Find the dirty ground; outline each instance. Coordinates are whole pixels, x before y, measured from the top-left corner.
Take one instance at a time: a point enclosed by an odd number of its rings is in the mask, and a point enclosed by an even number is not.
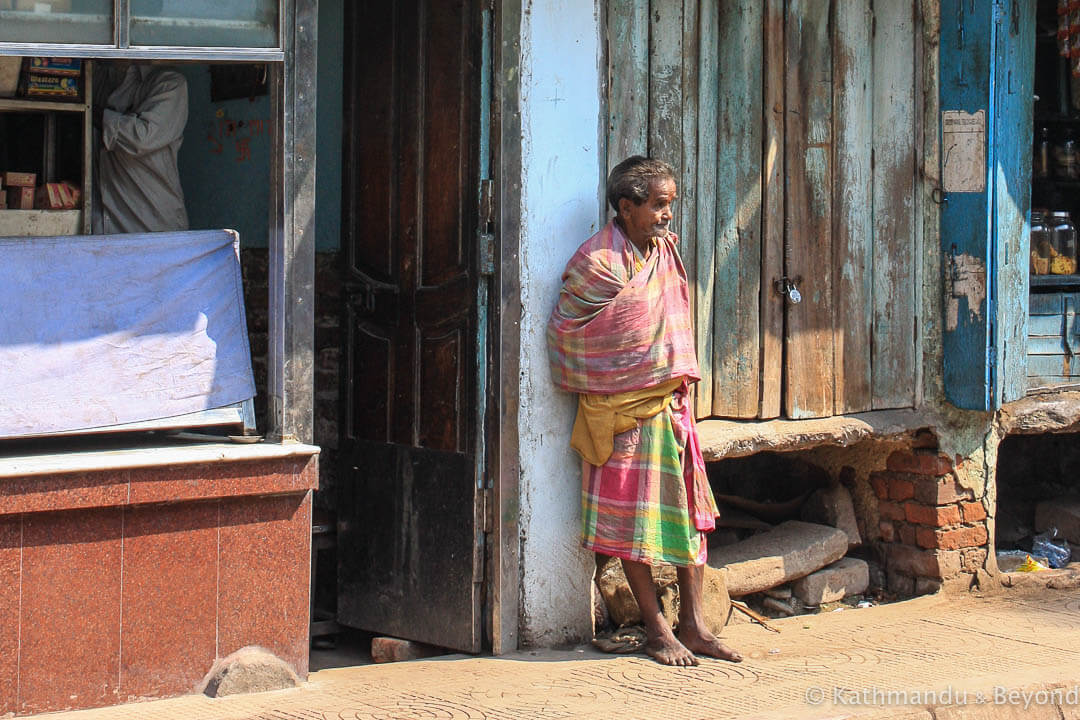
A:
[[[525,652],[499,658],[452,656],[437,659],[319,671],[299,689],[217,699],[195,696],[86,711],[48,715],[48,720],[299,720],[428,718],[502,720],[561,718],[831,718],[860,717],[913,719],[1036,717],[1080,719],[1080,590],[1034,590],[1013,588],[996,595],[929,596],[883,606],[775,620],[779,635],[747,623],[728,628],[724,637],[747,657],[738,665],[705,659],[699,667],[678,669],[659,666],[641,655],[611,656],[589,648]]]

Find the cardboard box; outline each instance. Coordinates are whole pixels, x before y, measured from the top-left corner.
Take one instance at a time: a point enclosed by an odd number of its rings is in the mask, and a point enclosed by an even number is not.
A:
[[[7,196],[9,209],[20,209],[25,210],[34,209],[34,200],[35,192],[33,187],[13,187],[8,190]]]
[[[18,87],[22,64],[22,58],[17,56],[4,56],[0,58],[0,97],[11,97],[15,95]]]
[[[82,194],[68,182],[61,183],[46,183],[35,191],[35,208],[47,210],[76,209],[78,197]]]
[[[81,73],[82,59],[65,58],[31,57],[29,63],[29,71],[37,74],[48,75],[71,76],[78,77]]]
[[[36,184],[36,173],[32,173],[13,171],[6,171],[0,178],[0,184],[9,188],[16,187],[28,187],[33,188]]]

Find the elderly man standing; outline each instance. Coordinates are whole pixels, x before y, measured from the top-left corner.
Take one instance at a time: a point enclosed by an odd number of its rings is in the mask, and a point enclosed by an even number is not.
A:
[[[187,230],[188,220],[177,160],[188,116],[188,92],[186,79],[177,71],[148,62],[136,62],[98,68],[95,92],[94,124],[100,131],[100,142],[97,148],[93,228],[95,233],[130,233]]]
[[[607,181],[607,200],[617,216],[579,248],[566,267],[559,300],[548,325],[547,337],[553,377],[557,386],[580,395],[571,444],[583,457],[583,546],[595,552],[620,558],[649,635],[645,650],[660,663],[681,666],[697,665],[695,653],[738,662],[742,656],[719,641],[707,628],[702,611],[703,571],[707,549],[704,534],[714,529],[718,511],[706,475],[688,395],[690,384],[699,380],[686,275],[677,251],[677,238],[669,229],[677,189],[672,168],[663,161],[634,156],[614,167]],[[660,611],[649,566],[675,564],[680,588],[679,634],[677,638]]]

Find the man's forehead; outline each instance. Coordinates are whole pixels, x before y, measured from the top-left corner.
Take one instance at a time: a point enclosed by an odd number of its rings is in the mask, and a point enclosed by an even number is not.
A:
[[[649,191],[651,196],[662,195],[671,195],[673,196],[677,194],[677,186],[675,181],[670,178],[659,178],[650,182]]]

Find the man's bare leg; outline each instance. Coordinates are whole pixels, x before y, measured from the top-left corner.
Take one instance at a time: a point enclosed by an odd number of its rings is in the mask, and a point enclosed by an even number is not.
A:
[[[734,662],[742,662],[741,654],[725,645],[714,635],[709,630],[705,621],[702,608],[703,602],[703,581],[704,573],[703,566],[677,567],[680,603],[678,638],[687,649],[695,653]]]
[[[676,637],[672,629],[661,613],[650,569],[647,564],[622,559],[622,566],[632,592],[639,606],[647,635],[646,652],[662,664],[678,666],[691,666],[699,664],[697,658]]]

